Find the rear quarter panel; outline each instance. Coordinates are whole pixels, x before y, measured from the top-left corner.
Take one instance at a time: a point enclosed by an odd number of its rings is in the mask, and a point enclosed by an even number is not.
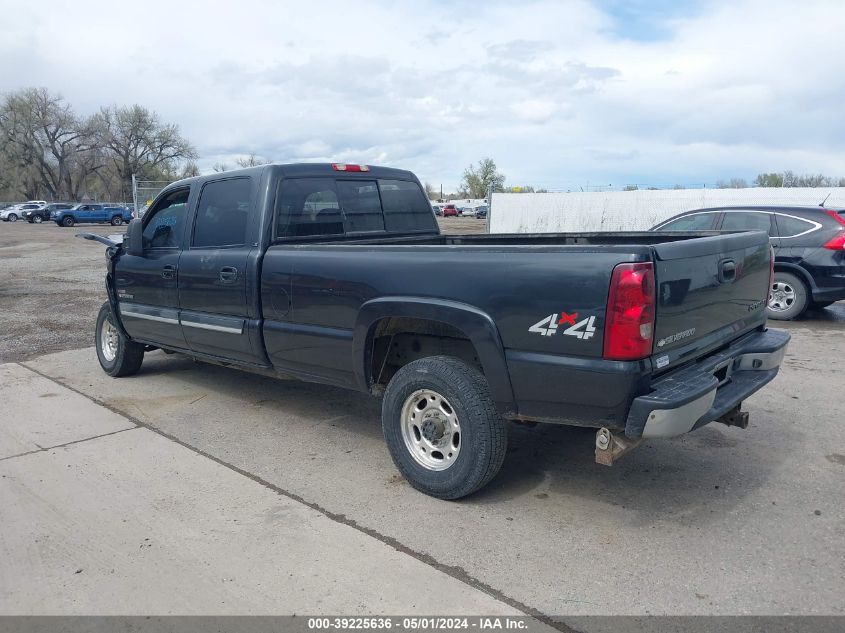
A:
[[[563,247],[377,246],[280,246],[272,246],[263,258],[262,297],[265,345],[271,362],[280,370],[293,370],[326,379],[336,384],[361,388],[355,377],[354,328],[363,303],[382,297],[408,297],[438,299],[467,304],[492,318],[510,371],[514,399],[522,405],[518,414],[534,418],[617,421],[627,406],[634,387],[644,371],[644,363],[608,363],[601,360],[605,308],[611,272],[616,263],[648,259],[648,247]],[[571,324],[592,319],[593,335],[581,337],[564,333]],[[544,318],[557,326],[550,336],[529,330]],[[564,314],[570,321],[558,325]],[[494,394],[498,406],[501,394]]]

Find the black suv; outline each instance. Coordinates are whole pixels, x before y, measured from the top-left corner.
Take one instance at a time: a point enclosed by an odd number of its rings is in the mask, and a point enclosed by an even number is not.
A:
[[[22,216],[30,223],[41,223],[44,221],[49,221],[51,212],[72,208],[73,204],[69,203],[51,203],[41,208],[25,212]]]
[[[769,233],[776,257],[774,279],[768,305],[768,317],[778,320],[791,320],[800,316],[809,307],[822,308],[845,298],[845,210],[816,207],[794,206],[747,206],[698,209],[687,211],[657,225],[652,230],[669,231],[720,230],[724,231],[761,230]]]

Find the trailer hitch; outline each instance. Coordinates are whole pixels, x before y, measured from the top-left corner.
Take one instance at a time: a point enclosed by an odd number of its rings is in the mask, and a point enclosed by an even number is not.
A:
[[[716,419],[715,421],[729,426],[734,426],[743,429],[747,428],[749,420],[749,413],[741,410],[741,403],[722,416]]]
[[[624,436],[614,434],[608,429],[603,427],[597,431],[595,446],[595,459],[596,463],[608,466],[612,466],[615,461],[640,444],[641,439],[631,439]]]

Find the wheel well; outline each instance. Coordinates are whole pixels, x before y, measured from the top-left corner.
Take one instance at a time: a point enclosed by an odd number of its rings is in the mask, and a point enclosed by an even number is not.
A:
[[[808,290],[811,291],[815,287],[809,274],[799,267],[798,266],[781,264],[775,262],[774,268],[775,272],[785,272],[793,274],[800,278],[804,283]]]
[[[421,358],[444,355],[459,358],[483,371],[476,349],[467,335],[461,330],[443,322],[427,319],[404,317],[387,317],[378,321],[371,330],[370,359],[367,376],[369,384],[376,388],[385,386],[396,372],[405,365]]]

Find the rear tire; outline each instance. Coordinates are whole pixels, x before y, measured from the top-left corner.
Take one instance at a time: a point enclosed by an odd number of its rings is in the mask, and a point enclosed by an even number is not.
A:
[[[18,220],[18,216],[15,214],[13,213],[8,216],[8,221],[11,222],[15,222]]]
[[[120,377],[133,375],[137,373],[142,365],[144,354],[144,346],[126,339],[117,328],[111,310],[110,304],[106,301],[101,308],[98,315],[95,332],[95,346],[100,364],[105,373],[113,377]]]
[[[65,216],[61,221],[62,226],[67,227],[73,227],[75,223],[75,222],[74,218],[70,216]]]
[[[120,226],[123,222],[123,220],[121,216],[114,216],[111,220],[111,225],[116,226]]]
[[[37,215],[32,218],[32,222],[35,223],[39,224],[43,222],[43,218],[39,215]]]
[[[382,409],[382,424],[386,443],[396,466],[411,485],[425,494],[442,499],[456,499],[469,495],[486,485],[499,471],[504,460],[507,446],[507,423],[496,411],[485,377],[474,367],[454,357],[438,356],[416,360],[404,366],[394,375],[385,392]]]
[[[809,291],[803,280],[794,274],[775,270],[774,279],[769,298],[767,313],[769,318],[775,320],[792,320],[801,316],[809,306]]]

